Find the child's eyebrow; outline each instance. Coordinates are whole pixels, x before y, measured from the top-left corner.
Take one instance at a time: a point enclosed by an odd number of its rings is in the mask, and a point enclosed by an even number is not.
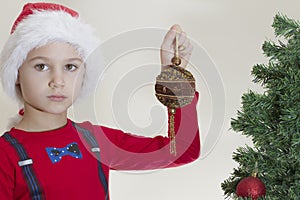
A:
[[[80,58],[75,57],[73,58],[69,58],[65,60],[70,62],[73,61],[77,61],[82,62],[84,61]]]
[[[31,61],[40,59],[41,60],[51,60],[49,58],[42,56],[37,56],[33,57],[27,60]]]

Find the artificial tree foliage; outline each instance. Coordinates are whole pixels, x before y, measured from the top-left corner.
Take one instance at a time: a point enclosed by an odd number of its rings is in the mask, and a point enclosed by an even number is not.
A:
[[[231,120],[231,127],[234,131],[242,134],[252,139],[254,145],[239,147],[233,154],[233,160],[238,163],[238,167],[234,168],[229,178],[221,184],[225,197],[235,199],[243,199],[236,196],[236,187],[239,181],[244,178],[251,175],[255,170],[255,163],[257,163],[258,176],[264,183],[266,187],[266,196],[259,199],[264,199],[281,200],[285,199],[292,200],[300,199],[300,22],[279,13],[275,15],[272,26],[274,30],[276,38],[276,42],[269,40],[264,42],[262,46],[263,53],[268,59],[268,63],[264,64],[256,64],[252,69],[251,73],[254,78],[252,82],[263,85],[264,93],[258,93],[250,90],[242,96],[242,104],[241,109],[237,112],[237,116]]]

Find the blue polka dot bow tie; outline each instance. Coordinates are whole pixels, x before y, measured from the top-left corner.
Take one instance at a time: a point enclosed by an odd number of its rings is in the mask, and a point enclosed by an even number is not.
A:
[[[73,143],[72,143],[63,148],[49,147],[46,148],[47,153],[49,157],[53,164],[59,162],[62,158],[64,156],[68,155],[78,159],[81,159],[82,157],[82,155],[79,148],[77,143],[75,142]]]

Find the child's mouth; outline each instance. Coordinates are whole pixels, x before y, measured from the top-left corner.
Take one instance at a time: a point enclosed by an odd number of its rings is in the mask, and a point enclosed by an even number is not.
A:
[[[65,100],[67,97],[63,95],[49,95],[51,96],[47,96],[49,100],[50,99],[52,101],[60,102],[61,101]]]

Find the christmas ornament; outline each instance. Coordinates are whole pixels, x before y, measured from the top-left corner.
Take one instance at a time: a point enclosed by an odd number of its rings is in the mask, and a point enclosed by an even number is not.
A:
[[[168,107],[168,111],[170,115],[169,125],[170,145],[170,153],[176,155],[176,149],[175,128],[174,124],[175,122],[175,118],[176,108],[182,107],[191,103],[194,97],[195,91],[195,80],[192,74],[187,70],[181,67],[180,68],[181,60],[178,51],[184,49],[184,46],[178,46],[178,37],[176,34],[175,43],[175,54],[171,61],[173,65],[169,65],[161,71],[160,75],[157,76],[156,81],[155,90],[157,99],[163,104]]]
[[[238,197],[245,197],[252,198],[252,200],[257,200],[257,199],[266,195],[266,188],[264,184],[257,176],[257,162],[256,164],[256,168],[254,173],[250,176],[242,179],[238,184],[236,188],[236,193]]]

